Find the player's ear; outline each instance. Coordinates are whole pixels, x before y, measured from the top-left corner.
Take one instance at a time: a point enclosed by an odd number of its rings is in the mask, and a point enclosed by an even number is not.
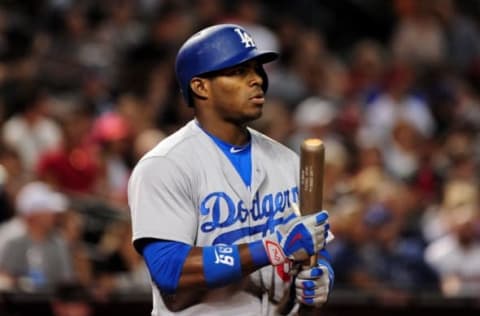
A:
[[[209,82],[207,79],[198,77],[194,77],[190,82],[190,88],[193,94],[198,97],[202,99],[207,99],[208,97],[210,86],[209,87]]]

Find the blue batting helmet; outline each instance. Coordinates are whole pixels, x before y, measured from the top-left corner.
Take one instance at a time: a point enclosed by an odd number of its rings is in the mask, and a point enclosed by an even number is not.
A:
[[[177,79],[179,83],[181,91],[188,105],[192,107],[192,102],[190,88],[190,82],[193,77],[202,75],[227,68],[232,67],[253,59],[257,59],[263,64],[277,59],[278,55],[276,52],[258,50],[254,41],[250,34],[241,26],[233,24],[218,24],[220,25],[211,26],[204,29],[191,36],[181,47],[176,57],[176,63],[175,68]],[[260,74],[263,78],[263,83],[262,87],[265,92],[268,87],[268,79],[266,74],[261,67]]]

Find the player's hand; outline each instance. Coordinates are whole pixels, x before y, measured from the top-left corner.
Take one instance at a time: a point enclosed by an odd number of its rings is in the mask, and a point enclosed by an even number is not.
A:
[[[296,261],[303,261],[307,259],[312,255],[316,253],[325,246],[329,228],[327,211],[322,211],[315,214],[296,218],[281,226],[272,234],[263,239],[264,246],[270,261],[272,265],[278,265],[283,263],[288,259]]]
[[[334,272],[329,262],[324,259],[319,259],[317,266],[303,270],[298,274],[295,280],[296,299],[303,304],[318,307],[324,304],[328,299],[329,294],[333,286],[334,280]]]

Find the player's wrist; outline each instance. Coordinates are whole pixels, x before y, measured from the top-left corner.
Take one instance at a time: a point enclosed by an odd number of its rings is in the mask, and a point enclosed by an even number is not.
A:
[[[242,277],[241,261],[239,251],[237,245],[214,245],[203,248],[203,270],[206,283],[209,288],[218,288],[240,280]]]
[[[253,262],[259,267],[267,265],[274,265],[274,266],[282,264],[287,260],[287,256],[284,253],[279,243],[272,239],[268,238],[262,238],[264,239],[253,242],[248,245]]]
[[[255,241],[248,244],[250,255],[254,264],[258,267],[262,267],[270,264],[270,261],[264,247],[263,240],[257,240],[259,241]]]

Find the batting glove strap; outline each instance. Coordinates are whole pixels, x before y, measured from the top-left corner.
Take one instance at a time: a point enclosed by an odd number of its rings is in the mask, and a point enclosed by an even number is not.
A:
[[[288,259],[286,255],[282,249],[282,247],[279,242],[273,238],[264,238],[262,241],[265,251],[270,263],[275,266],[283,264]]]
[[[248,244],[251,256],[254,262],[258,267],[262,267],[266,265],[274,265],[274,266],[282,264],[287,260],[286,256],[278,243],[270,239],[266,238],[261,240],[253,242]]]

